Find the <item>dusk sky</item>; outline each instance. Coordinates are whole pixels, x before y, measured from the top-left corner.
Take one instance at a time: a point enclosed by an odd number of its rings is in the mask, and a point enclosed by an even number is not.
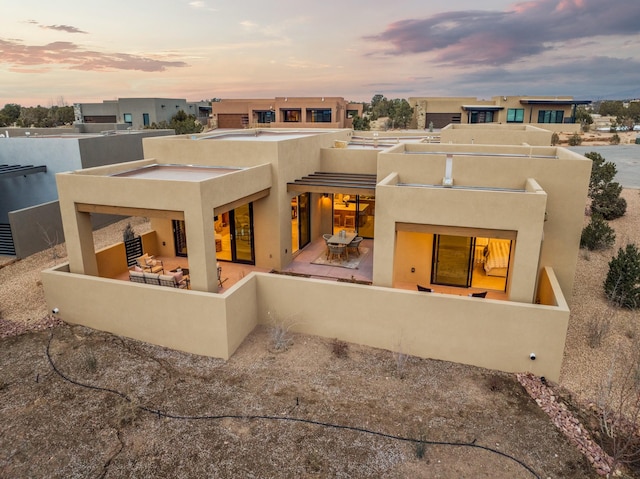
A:
[[[184,98],[190,101],[214,98],[267,98],[277,96],[340,96],[352,101],[369,101],[377,93],[393,99],[414,96],[470,96],[482,99],[497,95],[567,95],[590,100],[640,97],[640,0],[534,0],[517,3],[503,0],[452,0],[444,3],[421,0],[366,1],[360,0],[260,0],[225,1],[219,0],[112,0],[108,2],[23,0],[2,5],[0,16],[0,108],[9,102],[27,106],[47,106],[138,97]]]

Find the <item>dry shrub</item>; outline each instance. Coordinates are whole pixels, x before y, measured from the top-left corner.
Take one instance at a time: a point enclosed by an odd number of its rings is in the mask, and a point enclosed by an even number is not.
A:
[[[404,379],[406,374],[406,370],[407,364],[409,357],[406,353],[403,352],[401,346],[398,346],[397,351],[394,351],[393,354],[395,365],[395,369],[396,373],[400,379]]]
[[[332,341],[331,345],[331,349],[334,356],[338,358],[344,358],[348,357],[349,346],[347,342],[341,341],[336,338]]]
[[[615,313],[610,311],[605,313],[595,313],[588,321],[587,326],[587,340],[590,347],[595,349],[601,346],[606,338],[609,336],[611,330],[612,318]]]
[[[268,310],[267,315],[269,319],[270,327],[270,345],[272,350],[278,352],[286,351],[294,343],[290,333],[290,330],[296,323],[289,319],[281,319],[274,313]]]
[[[613,460],[612,471],[622,464],[638,472],[640,468],[640,357],[640,344],[635,344],[631,354],[615,354],[605,380],[601,384],[597,404],[600,417],[601,445]]]

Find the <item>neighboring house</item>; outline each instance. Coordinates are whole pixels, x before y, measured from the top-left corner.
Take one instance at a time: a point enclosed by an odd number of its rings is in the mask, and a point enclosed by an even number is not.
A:
[[[257,129],[144,139],[145,160],[57,174],[61,211],[67,243],[68,263],[42,273],[47,302],[63,320],[195,353],[228,358],[257,324],[270,324],[274,317],[292,330],[416,355],[508,371],[528,371],[556,380],[560,372],[591,165],[591,161],[562,147],[523,145],[427,144],[418,138],[386,144],[375,136],[370,144],[352,144],[352,130],[287,130]],[[373,241],[373,272],[370,285],[252,272],[219,294],[216,266],[222,260],[252,265],[262,271],[282,270],[312,242],[346,227]],[[161,257],[188,256],[191,290],[171,289],[116,279],[128,271],[124,248],[121,243],[95,253],[90,224],[94,212],[150,217],[153,232],[143,236],[144,251]],[[469,298],[467,293],[480,285],[493,290],[493,299]],[[356,220],[347,226],[339,213],[350,204]],[[416,284],[433,284],[438,292],[424,294],[416,290]]]
[[[169,122],[176,113],[182,110],[189,115],[194,115],[199,122],[206,126],[211,110],[210,102],[188,102],[183,99],[157,98],[120,98],[116,100],[106,100],[101,103],[74,103],[75,124],[123,124],[133,129],[141,129],[164,121]]]
[[[51,242],[62,243],[64,238],[57,199],[58,195],[55,179],[56,173],[135,160],[143,158],[142,140],[146,137],[174,134],[173,130],[156,130],[113,132],[106,134],[81,134],[69,129],[7,129],[0,141],[0,232],[0,254],[11,255],[23,258],[51,246]],[[113,221],[113,217],[94,217],[94,226],[98,227]]]
[[[528,124],[535,125],[554,131],[578,131],[579,124],[575,124],[575,113],[577,106],[591,104],[590,100],[575,100],[571,97],[509,96],[496,96],[488,100],[480,100],[474,97],[412,97],[407,100],[414,109],[414,124],[419,129],[442,128],[449,124],[471,124],[480,123],[513,124]]]
[[[331,129],[351,128],[356,115],[362,117],[363,103],[351,103],[340,97],[277,97],[272,99],[225,99],[212,103],[212,115],[211,126],[215,128],[263,128],[267,127],[276,128],[327,128]]]

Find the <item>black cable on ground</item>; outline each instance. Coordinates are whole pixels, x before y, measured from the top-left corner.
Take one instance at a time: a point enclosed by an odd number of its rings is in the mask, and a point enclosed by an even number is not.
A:
[[[162,417],[179,420],[215,420],[226,419],[259,420],[292,422],[316,425],[323,427],[353,431],[394,440],[414,443],[418,444],[474,448],[484,450],[512,460],[532,474],[537,479],[541,479],[539,475],[529,466],[522,461],[504,452],[485,446],[479,445],[474,442],[454,442],[425,440],[406,437],[389,434],[353,426],[335,424],[308,419],[283,416],[253,415],[218,415],[184,416],[167,413],[160,410],[138,405],[140,410]],[[58,369],[50,355],[50,348],[53,337],[52,329],[46,348],[46,354],[48,361],[55,373],[67,382],[83,388],[115,394],[128,402],[132,401],[126,394],[113,389],[82,383],[67,376]]]

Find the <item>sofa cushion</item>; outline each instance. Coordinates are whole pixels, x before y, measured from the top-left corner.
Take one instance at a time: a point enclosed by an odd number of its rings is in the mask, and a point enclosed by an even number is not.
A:
[[[166,270],[165,275],[171,275],[174,279],[175,277],[175,281],[179,283],[179,282],[183,280],[183,277],[184,275],[182,271],[175,272],[167,271]]]
[[[153,273],[146,273],[145,271],[144,276],[145,282],[148,284],[152,284],[159,285],[160,283],[159,278],[159,274]]]

